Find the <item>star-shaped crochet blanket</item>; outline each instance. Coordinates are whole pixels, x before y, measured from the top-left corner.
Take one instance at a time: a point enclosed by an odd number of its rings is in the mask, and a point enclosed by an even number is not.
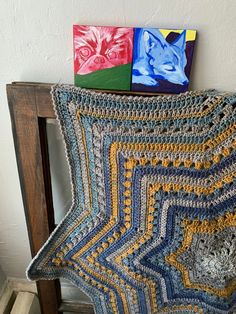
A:
[[[214,90],[187,93],[178,95],[149,97],[120,96],[93,92],[68,86],[55,86],[52,91],[55,109],[64,139],[71,176],[73,200],[71,209],[33,260],[28,269],[28,278],[35,280],[42,279],[67,278],[86,293],[93,301],[95,312],[99,314],[202,313],[233,313],[236,306],[236,215],[235,211],[236,199],[236,125],[235,121],[236,93],[220,93]]]

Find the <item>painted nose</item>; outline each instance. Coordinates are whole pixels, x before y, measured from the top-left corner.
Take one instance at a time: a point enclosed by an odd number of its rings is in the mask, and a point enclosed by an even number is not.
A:
[[[94,60],[95,63],[98,64],[106,62],[105,61],[103,57],[101,56],[97,56]]]
[[[187,80],[184,80],[182,84],[185,85],[189,83],[189,82],[188,78]]]

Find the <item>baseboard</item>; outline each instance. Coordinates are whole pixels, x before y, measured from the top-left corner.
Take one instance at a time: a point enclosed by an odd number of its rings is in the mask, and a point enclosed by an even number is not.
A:
[[[28,280],[24,278],[19,278],[9,277],[5,286],[2,296],[0,299],[0,314],[7,314],[11,312],[11,309],[14,309],[14,303],[15,301],[18,307],[21,302],[26,302],[23,304],[29,304],[31,301],[35,303],[35,297],[33,301],[33,296],[25,295],[23,294],[28,292],[32,294],[37,295],[36,283]],[[61,285],[62,301],[69,301],[77,302],[75,301],[83,302],[87,304],[91,304],[91,300],[78,288],[73,285],[69,282],[61,279]],[[8,309],[4,311],[4,307]],[[18,294],[19,296],[17,300]],[[17,312],[13,312],[14,314]]]
[[[16,299],[12,308],[10,314],[39,314],[41,313],[38,298],[36,294],[28,292],[19,292],[17,295]]]
[[[3,314],[9,314],[16,298],[16,293],[14,293],[14,292],[9,285],[9,282],[7,281],[3,291],[2,292],[0,300],[0,313]]]
[[[26,279],[14,278],[8,278],[5,283],[1,294],[0,301],[0,314],[21,314],[40,313],[39,304],[36,294],[37,291],[35,282],[30,282]]]
[[[5,290],[8,283],[8,282],[7,278],[2,285],[1,289],[0,290],[0,300]]]
[[[8,283],[10,287],[13,291],[17,292],[21,291],[22,292],[28,292],[37,293],[36,283],[32,281],[30,281],[24,278],[20,278],[8,277]]]

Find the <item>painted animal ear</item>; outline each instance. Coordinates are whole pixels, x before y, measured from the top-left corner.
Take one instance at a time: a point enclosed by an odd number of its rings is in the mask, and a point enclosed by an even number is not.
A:
[[[144,45],[146,53],[148,53],[155,45],[155,39],[153,35],[148,31],[144,31],[143,37],[144,41]]]
[[[186,46],[186,30],[184,30],[177,38],[174,42],[170,43],[173,45],[177,47],[181,50],[184,51]]]
[[[145,29],[143,36],[144,41],[144,45],[146,53],[149,53],[151,49],[155,47],[157,43],[161,45],[161,47],[163,47],[167,44],[165,43],[163,43],[160,39],[150,32],[146,30]]]

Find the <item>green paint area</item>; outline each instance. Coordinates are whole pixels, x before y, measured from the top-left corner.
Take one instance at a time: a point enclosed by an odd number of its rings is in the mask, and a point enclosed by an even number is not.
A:
[[[75,74],[75,85],[80,87],[89,88],[100,89],[123,90],[130,90],[131,81],[132,63],[105,69],[96,71],[88,74],[83,75]]]

